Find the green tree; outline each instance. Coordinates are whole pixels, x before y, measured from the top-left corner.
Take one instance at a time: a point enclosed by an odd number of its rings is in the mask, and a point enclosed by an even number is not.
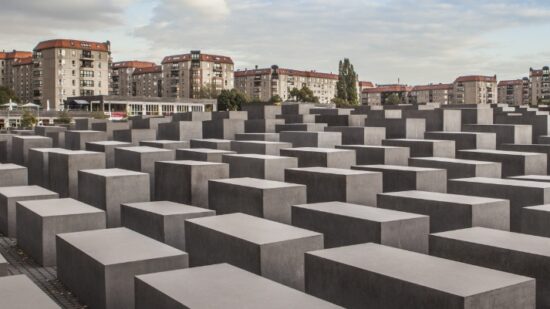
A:
[[[344,100],[348,102],[348,104],[355,105],[359,104],[358,96],[357,91],[357,87],[358,77],[354,69],[353,65],[348,58],[343,59],[345,60],[339,62],[339,76],[337,84],[337,91],[336,98]]]
[[[389,105],[396,105],[401,103],[401,99],[398,94],[394,93],[391,94],[385,98],[384,104]]]
[[[54,121],[61,124],[70,124],[72,120],[72,116],[71,118],[67,111],[60,111],[57,116],[57,119]]]
[[[0,86],[0,104],[4,104],[9,102],[11,100],[10,99],[14,102],[20,103],[20,99],[15,95],[14,91],[4,86]]]
[[[34,126],[38,121],[36,117],[33,114],[33,113],[27,110],[25,110],[22,115],[21,118],[21,127],[25,128],[29,128]]]
[[[222,90],[217,98],[218,110],[221,111],[232,111],[241,110],[242,105],[246,104],[250,101],[247,95],[241,92],[236,89],[232,89],[230,90]]]
[[[108,117],[103,111],[99,110],[97,111],[95,111],[91,112],[90,116],[95,119],[107,119]]]
[[[220,92],[216,89],[215,85],[210,83],[207,83],[200,88],[198,96],[199,99],[215,99],[219,96]]]
[[[313,91],[306,86],[304,85],[301,89],[295,88],[293,88],[290,92],[290,96],[295,100],[299,102],[306,102],[317,103],[319,102],[319,98],[315,96],[314,97]]]
[[[272,96],[269,101],[269,103],[275,104],[276,103],[281,103],[283,101],[281,97],[280,96],[276,94],[277,95]]]

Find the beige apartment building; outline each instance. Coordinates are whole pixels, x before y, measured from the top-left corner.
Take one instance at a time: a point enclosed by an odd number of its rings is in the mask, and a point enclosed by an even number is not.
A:
[[[497,86],[498,90],[498,103],[506,103],[512,105],[520,105],[529,104],[530,100],[529,78],[525,78],[523,79],[511,80],[507,80],[499,81]]]
[[[75,40],[60,39],[40,42],[34,49],[33,60],[34,64],[33,77],[33,101],[44,106],[48,105],[53,109],[61,109],[64,102],[68,97],[77,96],[107,95],[109,90],[110,42],[91,42]]]
[[[318,97],[320,103],[327,104],[336,96],[336,84],[338,80],[338,75],[329,73],[322,73],[314,71],[303,71],[279,68],[278,66],[274,65],[270,68],[239,71],[235,72],[235,88],[251,97],[254,100],[265,101],[269,101],[273,96],[277,95],[281,97],[283,101],[290,99],[290,91],[294,88],[300,89],[305,86],[312,90],[313,94]]]
[[[12,89],[17,97],[24,103],[32,102],[33,98],[33,91],[32,87],[33,75],[33,61],[32,56],[30,57],[17,59],[13,62],[12,67]]]
[[[116,62],[112,63],[110,70],[110,95],[119,96],[130,96],[132,93],[132,75],[136,69],[144,68],[148,68],[156,66],[156,64],[152,62],[136,61],[124,61],[120,62]]]
[[[453,94],[453,84],[430,84],[428,85],[419,85],[413,87],[410,93],[411,103],[420,104],[433,103],[448,104],[452,102]]]
[[[400,100],[400,104],[406,104],[410,103],[410,93],[413,88],[409,86],[405,85],[396,84],[394,85],[378,85],[377,87],[364,89],[361,96],[361,101],[363,105],[381,105],[385,104],[387,98],[392,95],[397,95]]]
[[[188,54],[176,55],[165,57],[162,62],[162,70],[164,75],[163,82],[163,96],[173,98],[200,98],[202,93],[206,88],[213,89],[218,93],[222,90],[227,89],[232,89],[234,85],[233,73],[234,71],[234,65],[233,60],[229,57],[216,55],[204,54],[199,51],[192,51]]]
[[[530,72],[529,76],[531,87],[531,101],[530,99],[532,105],[543,104],[550,104],[550,69],[548,66],[544,66],[541,70],[535,70],[530,67]]]
[[[138,68],[133,71],[130,96],[146,97],[163,97],[163,75],[162,66],[159,65],[157,66]]]
[[[4,86],[13,89],[13,64],[17,62],[21,59],[32,57],[32,52],[22,51],[18,51],[14,50],[10,52],[0,51],[0,86]]]
[[[486,104],[497,103],[497,76],[489,76],[471,75],[469,76],[461,76],[456,79],[453,84],[453,91],[454,103],[459,104]]]

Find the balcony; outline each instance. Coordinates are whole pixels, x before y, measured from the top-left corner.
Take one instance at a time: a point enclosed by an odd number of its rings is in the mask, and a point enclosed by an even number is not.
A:
[[[93,55],[91,51],[82,51],[80,59],[93,59]]]

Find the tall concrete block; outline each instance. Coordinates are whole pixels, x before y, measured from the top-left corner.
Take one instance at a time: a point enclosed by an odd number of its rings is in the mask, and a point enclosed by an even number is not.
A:
[[[28,161],[28,155],[29,149],[34,148],[52,148],[52,141],[50,138],[41,136],[29,135],[31,136],[14,136],[12,139],[12,154],[11,156],[13,163],[21,165],[26,165]]]
[[[473,149],[471,150],[462,150],[458,151],[457,156],[463,159],[478,160],[482,161],[499,162],[502,164],[502,177],[533,174],[545,175],[547,171],[547,157],[545,154],[537,153],[512,151],[496,150],[479,150]]]
[[[321,167],[340,168],[345,169],[349,168],[356,163],[356,156],[355,151],[346,149],[323,148],[309,147],[299,147],[293,148],[281,149],[281,155],[298,158],[298,167]]]
[[[172,117],[162,116],[158,117],[154,116],[155,117],[150,117],[137,119],[133,119],[132,122],[132,128],[135,129],[151,129],[157,132],[159,131],[159,127],[161,124],[168,123],[172,121]]]
[[[199,161],[216,162],[221,163],[224,155],[229,154],[235,154],[234,151],[221,150],[206,148],[193,148],[191,149],[176,149],[176,160],[190,160]]]
[[[468,132],[433,132],[427,132],[423,135],[426,139],[445,140],[451,140],[455,141],[456,150],[469,149],[496,149],[496,133]]]
[[[225,262],[272,280],[299,290],[304,290],[304,253],[309,251],[323,248],[323,238],[322,234],[264,219],[240,213],[230,214],[187,220],[185,227],[186,244],[190,257],[190,265],[194,267]]]
[[[247,120],[248,118],[248,112],[246,111],[218,111],[210,113],[212,114],[212,120],[221,120],[225,119],[234,120]]]
[[[153,202],[129,203],[121,204],[121,212],[122,226],[130,229],[178,249],[185,251],[185,220],[189,219],[216,215],[215,211],[183,204],[166,201],[157,201]]]
[[[298,131],[303,132],[301,131],[310,132],[323,132],[327,125],[326,123],[312,123],[306,122],[308,123],[295,123],[277,124],[275,127],[275,133],[278,133],[286,131],[292,131],[294,132]]]
[[[382,140],[386,139],[386,129],[383,127],[355,127],[335,126],[325,127],[325,131],[330,132],[338,132],[342,133],[342,145],[381,145]]]
[[[154,140],[157,138],[157,134],[155,130],[151,129],[132,129],[128,130],[113,130],[113,140],[117,141],[126,142],[133,144],[134,146],[138,146],[140,141],[150,140]]]
[[[28,184],[28,170],[26,167],[14,164],[0,164],[0,187],[15,186],[23,186]]]
[[[65,146],[65,135],[66,131],[60,131],[56,132],[46,132],[45,136],[52,139],[52,147],[59,148],[64,148]]]
[[[366,116],[357,114],[351,115],[345,114],[347,115],[315,115],[315,123],[325,123],[329,126],[338,126],[359,127],[364,127],[365,125]]]
[[[66,127],[60,126],[35,126],[34,131],[36,135],[45,136],[47,136],[47,133],[56,132],[64,132],[68,129]]]
[[[97,123],[107,123],[108,121],[107,119],[103,119],[85,118],[76,118],[75,120],[74,118],[75,126],[75,130],[92,130],[92,124]]]
[[[306,203],[306,186],[297,184],[252,178],[232,178],[230,179],[217,179],[209,180],[209,208],[216,210],[217,214],[225,214],[239,212],[287,224],[291,224],[291,206]]]
[[[292,131],[282,131],[280,134],[280,142],[286,142],[290,143],[295,147],[314,147],[329,148],[333,148],[337,145],[342,145],[342,134],[339,132],[314,132]]]
[[[181,113],[176,113],[172,115],[172,120],[173,122],[184,121],[198,121],[202,122],[203,121],[212,120],[212,113],[210,112],[185,112]]]
[[[134,145],[128,142],[112,141],[99,141],[97,142],[90,142],[86,143],[86,150],[89,151],[101,152],[105,153],[106,161],[106,168],[111,168],[115,167],[115,148],[124,147],[131,147]]]
[[[228,154],[223,156],[222,161],[225,163],[229,164],[229,173],[231,178],[247,177],[278,181],[284,181],[285,169],[298,167],[298,159],[293,157],[265,155],[249,154]]]
[[[496,124],[487,125],[474,124],[463,125],[463,131],[470,132],[487,132],[496,133],[496,138],[497,146],[504,143],[523,144],[528,144],[532,143],[532,127],[529,125]]]
[[[548,224],[548,220],[550,220],[550,207],[549,203],[544,205],[539,205],[535,206],[523,207],[521,213],[521,233],[540,236],[545,237],[550,237],[550,227]]]
[[[72,150],[85,150],[87,142],[94,142],[107,140],[107,133],[102,131],[82,130],[78,131],[74,130],[70,130],[65,132],[65,148]]]
[[[423,138],[426,130],[426,123],[425,119],[408,118],[406,119],[393,119],[389,118],[383,119],[374,119],[366,118],[366,127],[385,127],[386,131],[386,137],[389,139],[406,138],[415,139],[419,139]]]
[[[208,139],[191,139],[190,142],[190,147],[193,148],[205,148],[230,151],[231,149],[231,143],[230,145],[231,140],[222,139],[210,138]]]
[[[550,239],[536,236],[478,227],[465,229],[438,233],[430,235],[430,254],[439,257],[498,270],[517,275],[527,276],[536,279],[536,300],[537,308],[550,308],[550,272],[547,267],[550,262]]]
[[[58,234],[56,239],[57,261],[57,271],[58,279],[84,304],[92,308],[114,308],[127,309],[135,308],[134,277],[138,275],[184,268],[188,267],[188,255],[184,252],[125,228],[108,229]]]
[[[103,153],[87,151],[68,151],[64,152],[49,152],[48,165],[49,187],[51,190],[59,193],[60,197],[70,197],[76,199],[78,198],[78,171],[85,169],[105,169],[105,154]]]
[[[12,186],[10,187],[4,187],[0,188],[0,232],[8,237],[15,238],[17,233],[16,226],[17,222],[16,203],[20,201],[34,200],[51,199],[57,198],[60,196],[56,193],[38,186]]]
[[[372,243],[367,243],[306,253],[306,293],[348,308],[492,308],[535,308],[535,279],[481,267]]]
[[[237,119],[217,119],[219,120],[203,121],[203,138],[213,138],[235,140],[235,134],[245,133],[245,120]]]
[[[208,208],[208,180],[211,179],[229,178],[229,166],[224,163],[219,163],[199,161],[159,161],[155,163],[155,200],[164,200],[187,204],[204,208]]]
[[[68,153],[72,151],[61,148],[34,148],[29,150],[28,157],[28,172],[29,184],[33,185],[37,185],[41,186],[45,188],[49,188],[49,154],[53,152],[66,152]]]
[[[510,230],[516,232],[520,232],[521,222],[521,216],[522,208],[526,206],[535,206],[550,203],[550,183],[537,182],[508,179],[487,178],[482,177],[466,178],[449,180],[448,185],[448,189],[449,193],[472,195],[510,200]]]
[[[390,139],[382,141],[382,145],[389,146],[410,147],[410,157],[442,157],[455,158],[455,146],[454,141],[448,140],[439,140],[417,139]]]
[[[171,308],[169,304],[179,307],[198,308],[208,307],[239,308],[261,308],[268,309],[291,308],[316,309],[341,308],[337,306],[267,279],[226,263],[212,265],[137,276],[135,281],[136,309],[156,308],[163,309]],[[237,285],[240,289],[234,289]]]
[[[115,167],[123,169],[131,170],[150,174],[150,194],[152,198],[154,196],[155,182],[155,162],[160,161],[169,161],[175,159],[175,151],[170,149],[163,149],[151,147],[142,146],[136,147],[115,148]]]
[[[146,202],[150,201],[149,183],[149,175],[144,173],[114,168],[112,169],[98,169],[82,170],[78,171],[78,199],[83,202],[105,211],[107,220],[107,227],[119,227],[121,224],[120,205],[123,203],[142,202]]]
[[[383,192],[391,192],[409,190],[422,190],[434,192],[440,192],[445,193],[447,189],[447,175],[446,170],[442,169],[427,168],[410,166],[386,165],[358,165],[350,167],[355,170],[378,172],[383,173]]]
[[[14,134],[10,134],[2,133],[4,134],[0,134],[0,162],[3,163],[11,163],[12,161],[11,157],[12,153],[12,142]]]
[[[319,167],[311,167],[307,168],[291,168],[285,170],[285,182],[303,184],[307,186],[307,202],[311,203],[336,201],[354,203],[365,205],[376,206],[376,195],[382,192],[382,173],[344,169],[327,168]]]
[[[280,150],[284,148],[291,148],[293,144],[281,142],[255,141],[231,141],[231,149],[237,153],[242,154],[251,154],[272,155],[276,156],[280,155]]]
[[[55,240],[56,234],[62,233],[101,229],[106,229],[106,219],[105,212],[91,206],[69,198],[64,199],[50,199],[44,200],[22,201],[17,202],[17,223],[16,227],[17,231],[17,245],[42,266],[56,266],[56,251]]]
[[[292,225],[324,234],[325,248],[330,248],[363,243],[372,242],[423,253],[428,253],[429,217],[422,215],[367,206],[340,202],[328,202],[292,206]]]
[[[37,308],[37,306],[42,309],[58,309],[62,308],[58,305],[30,279],[24,274],[10,276],[0,277],[0,299],[2,299],[2,305],[6,308]]]
[[[356,164],[361,165],[379,164],[396,165],[407,165],[410,154],[410,149],[407,147],[381,146],[360,145],[344,145],[335,147],[338,149],[345,149],[354,150],[356,153]]]
[[[414,191],[407,191],[379,194],[378,196],[377,207],[426,215],[430,217],[430,232],[438,232],[470,227],[479,226],[504,230],[510,230],[510,204],[508,200],[462,195],[430,192],[412,190]]]
[[[203,123],[200,121],[179,121],[173,122],[163,123],[159,124],[158,138],[161,139],[181,141],[188,141],[193,138],[199,139],[203,138]]]
[[[284,119],[255,119],[251,120],[245,120],[245,133],[276,133],[276,126],[285,124]]]
[[[276,115],[277,120],[278,119],[283,119],[285,120],[285,124],[289,124],[308,123],[315,123],[316,119],[315,120],[316,115],[304,114],[284,114],[282,115]]]
[[[550,145],[532,144],[502,144],[497,148],[500,150],[511,151],[524,152],[528,152],[541,153],[546,155],[547,159],[547,174],[550,174],[550,164],[548,164],[550,157]]]
[[[130,122],[116,122],[110,121],[108,122],[102,122],[92,123],[91,126],[91,130],[100,131],[106,132],[107,138],[109,140],[113,140],[114,136],[114,131],[117,130],[129,130],[130,128]]]
[[[498,162],[482,161],[461,159],[434,157],[419,157],[415,158],[409,158],[409,166],[442,169],[447,170],[447,179],[475,177],[488,177],[501,178],[502,164]]]
[[[261,119],[275,119],[277,114],[278,115],[282,114],[282,107],[274,105],[252,104],[246,104],[241,108],[248,113],[248,120]]]

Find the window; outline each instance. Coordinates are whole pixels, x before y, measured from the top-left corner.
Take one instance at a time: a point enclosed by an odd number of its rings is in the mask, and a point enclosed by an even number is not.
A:
[[[75,76],[76,73],[75,70],[72,70],[72,76]]]
[[[93,79],[94,75],[94,71],[86,70],[81,70],[80,73],[80,77],[92,77]]]
[[[92,80],[81,80],[80,82],[80,86],[83,87],[93,87],[94,85],[94,81]]]

